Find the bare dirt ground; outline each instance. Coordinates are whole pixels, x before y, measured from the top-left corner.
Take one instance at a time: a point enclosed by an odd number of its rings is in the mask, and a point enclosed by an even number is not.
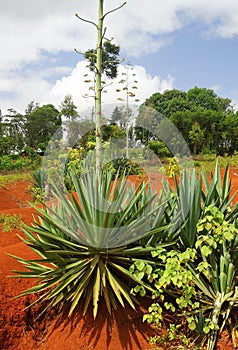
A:
[[[153,348],[149,345],[149,337],[161,333],[141,321],[145,308],[134,312],[130,307],[120,308],[114,313],[113,317],[109,317],[103,304],[99,310],[99,314],[94,322],[90,312],[83,318],[80,307],[75,317],[69,320],[66,316],[55,315],[53,311],[47,319],[36,319],[39,312],[39,307],[24,309],[29,303],[33,301],[33,297],[25,297],[18,299],[13,298],[34,284],[32,280],[13,278],[9,278],[9,275],[13,275],[12,270],[21,270],[21,263],[6,254],[11,254],[25,258],[34,258],[34,253],[16,236],[21,233],[19,229],[15,229],[10,232],[0,232],[0,350],[7,350],[77,350],[88,349],[103,350],[107,349],[112,350],[126,349],[134,350],[138,349],[145,350]],[[10,182],[5,188],[0,188],[0,213],[20,214],[26,224],[32,224],[34,211],[28,203],[32,200],[29,188],[31,184],[26,181]],[[225,332],[217,345],[219,350],[224,349],[229,350],[233,349],[232,343]],[[154,173],[150,178],[154,189],[158,191],[161,187],[161,178],[157,178]],[[231,169],[232,182],[234,189],[238,189],[238,169]]]

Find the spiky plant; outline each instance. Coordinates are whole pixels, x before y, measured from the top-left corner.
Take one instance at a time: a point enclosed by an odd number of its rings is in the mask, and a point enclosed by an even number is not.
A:
[[[196,226],[204,214],[204,210],[211,205],[215,206],[224,214],[224,218],[228,221],[234,221],[238,216],[238,205],[233,205],[232,202],[236,194],[236,192],[232,194],[232,189],[231,180],[229,176],[229,167],[226,168],[222,179],[221,174],[221,170],[218,162],[212,175],[208,175],[204,169],[199,176],[195,171],[191,172],[182,172],[179,178],[175,177],[174,180],[175,186],[174,190],[167,182],[165,189],[168,200],[165,211],[164,217],[170,228],[167,237],[171,238],[179,237],[180,245],[180,249],[185,249],[189,247],[194,247],[197,239],[197,230]]]
[[[37,282],[33,287],[23,292],[20,296],[36,293],[40,293],[37,302],[46,302],[46,308],[62,305],[66,302],[70,303],[69,315],[71,315],[80,301],[84,299],[84,315],[92,301],[94,319],[97,314],[100,297],[103,296],[109,313],[117,307],[118,303],[124,306],[125,299],[135,309],[136,298],[131,293],[131,288],[136,285],[143,285],[145,289],[152,290],[150,286],[136,278],[129,270],[131,264],[139,260],[151,261],[150,252],[157,247],[146,246],[141,244],[147,236],[156,235],[165,228],[156,226],[155,220],[159,221],[157,212],[161,206],[157,201],[146,183],[142,183],[139,187],[129,186],[125,177],[117,178],[112,182],[113,173],[95,174],[88,173],[80,179],[73,169],[70,175],[77,193],[71,194],[61,187],[52,184],[55,201],[52,205],[41,208],[35,207],[38,215],[32,226],[28,226],[23,230],[26,236],[23,240],[40,258],[33,260],[27,260],[16,257],[28,270],[22,271],[16,271],[17,277],[36,278]]]

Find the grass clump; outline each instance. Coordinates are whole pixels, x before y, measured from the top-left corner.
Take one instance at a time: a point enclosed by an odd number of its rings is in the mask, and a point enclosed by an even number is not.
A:
[[[0,213],[0,225],[2,229],[2,232],[9,232],[16,228],[19,228],[23,226],[23,222],[22,217],[21,215],[13,214],[6,214]]]

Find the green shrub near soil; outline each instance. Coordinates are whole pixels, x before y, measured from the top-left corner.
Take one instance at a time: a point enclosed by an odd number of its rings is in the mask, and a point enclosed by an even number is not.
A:
[[[0,157],[0,171],[8,172],[11,171],[28,170],[35,169],[40,166],[41,161],[41,157],[36,155],[35,154],[34,158],[31,157],[15,156],[7,155],[3,155],[5,156]]]

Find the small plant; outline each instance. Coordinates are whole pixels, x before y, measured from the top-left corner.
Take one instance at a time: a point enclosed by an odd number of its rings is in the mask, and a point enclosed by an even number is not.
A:
[[[168,178],[172,178],[176,175],[179,174],[179,168],[176,157],[172,157],[174,158],[167,158],[168,162],[168,164],[164,166],[161,170],[163,174],[167,176]]]
[[[23,222],[22,217],[21,215],[11,214],[6,214],[0,213],[0,223],[3,232],[9,232],[16,228],[19,228],[23,226]]]
[[[147,322],[162,326],[163,322],[163,316],[164,312],[176,312],[181,315],[187,312],[195,311],[199,309],[200,304],[193,299],[196,293],[193,283],[193,274],[188,270],[187,265],[190,261],[194,261],[196,254],[196,249],[187,248],[185,252],[180,252],[173,249],[168,249],[171,245],[166,248],[160,248],[151,252],[155,264],[147,266],[142,270],[138,264],[134,263],[131,267],[130,271],[134,273],[140,279],[147,278],[154,288],[153,300],[154,299],[158,300],[148,308],[148,313],[144,315],[143,320]],[[138,287],[133,290],[138,293]]]
[[[157,345],[156,349],[158,350],[162,350],[166,349],[171,350],[200,350],[204,349],[202,346],[196,345],[193,339],[185,334],[186,333],[186,329],[182,329],[185,328],[180,324],[170,323],[165,333],[165,331],[164,330],[164,334],[157,336],[150,337],[150,344],[153,345]]]

